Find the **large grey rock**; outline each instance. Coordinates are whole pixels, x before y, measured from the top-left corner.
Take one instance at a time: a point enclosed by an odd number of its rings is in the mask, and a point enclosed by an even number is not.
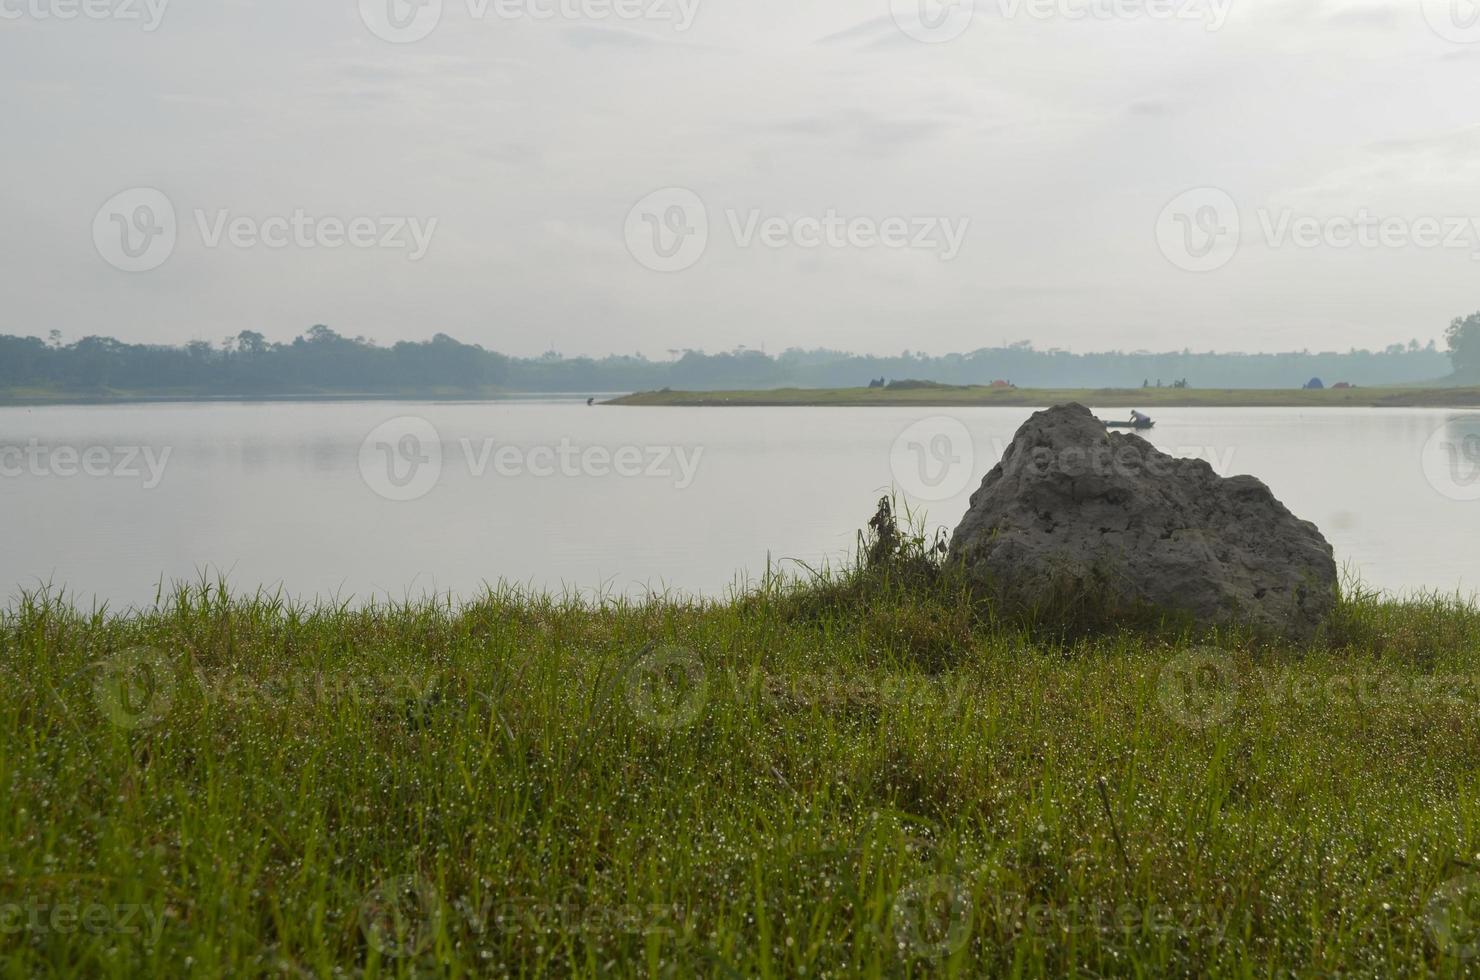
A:
[[[1200,626],[1236,625],[1295,639],[1309,639],[1331,615],[1336,601],[1337,572],[1331,547],[1314,524],[1294,517],[1263,482],[1251,476],[1219,477],[1205,461],[1171,457],[1133,434],[1111,433],[1083,406],[1071,404],[1035,413],[1019,430],[999,463],[987,474],[950,543],[950,556],[965,564],[974,583],[1017,612],[1041,612],[1076,606],[1110,616],[1166,612]]]

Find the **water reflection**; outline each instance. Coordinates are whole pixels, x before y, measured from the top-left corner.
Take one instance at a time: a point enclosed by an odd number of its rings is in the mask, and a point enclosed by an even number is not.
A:
[[[582,400],[486,403],[187,404],[0,409],[0,514],[4,514],[6,547],[0,550],[0,588],[49,581],[119,604],[150,601],[159,579],[192,579],[205,567],[229,570],[237,587],[281,586],[294,595],[403,596],[443,590],[465,595],[502,579],[538,588],[637,592],[651,588],[716,594],[784,557],[815,563],[847,555],[877,496],[894,485],[914,495],[932,523],[954,526],[974,489],[1029,413],[1029,409],[696,409],[588,408]],[[1344,562],[1379,589],[1472,589],[1480,582],[1480,560],[1469,545],[1480,533],[1480,413],[1426,410],[1174,409],[1161,411],[1149,439],[1166,451],[1205,458],[1220,472],[1259,475],[1294,512],[1319,524]],[[366,441],[376,429],[408,417],[425,421],[443,465],[415,499],[391,499],[366,474]],[[157,487],[125,474],[121,453],[169,454]],[[927,462],[966,468],[947,482],[919,460],[935,446]],[[8,465],[33,448],[46,454],[43,464]]]

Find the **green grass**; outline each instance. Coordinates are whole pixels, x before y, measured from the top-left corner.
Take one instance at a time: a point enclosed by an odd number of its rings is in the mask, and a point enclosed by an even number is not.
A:
[[[466,603],[304,607],[203,583],[126,614],[78,611],[56,594],[24,596],[0,620],[0,976],[443,975],[722,977],[1458,975],[1477,966],[1480,846],[1480,610],[1459,601],[1347,595],[1328,636],[1312,648],[1258,647],[1243,638],[1029,631],[1001,621],[936,569],[918,540],[864,567],[797,584],[773,580],[728,601],[582,602],[496,590]]]
[[[1010,389],[975,386],[936,385],[916,388],[877,389],[859,388],[829,389],[789,389],[699,392],[666,390],[639,393],[607,402],[614,405],[655,406],[965,406],[1043,407],[1071,402],[1107,408],[1212,407],[1480,407],[1480,387],[1369,387],[1308,391],[1301,389],[1140,389]]]

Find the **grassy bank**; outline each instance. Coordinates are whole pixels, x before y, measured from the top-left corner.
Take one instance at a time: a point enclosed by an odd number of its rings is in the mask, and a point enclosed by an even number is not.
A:
[[[973,406],[1042,407],[1074,401],[1099,407],[1480,407],[1480,387],[1379,387],[1309,391],[1301,389],[1011,389],[933,384],[916,388],[779,389],[743,391],[643,391],[604,402],[613,405],[673,406]],[[106,389],[88,391],[42,388],[0,388],[0,406],[88,405],[137,403],[230,401],[283,402],[403,400],[487,401],[536,394],[488,387],[474,389],[439,387],[357,392],[307,390],[284,393],[223,393],[214,390],[187,388],[145,391]],[[573,391],[568,397],[585,397]]]
[[[1107,634],[1068,639],[1000,624],[947,582],[921,583],[883,563],[873,571],[795,587],[774,583],[728,602],[576,603],[498,591],[462,604],[303,608],[203,585],[126,616],[78,612],[56,598],[28,597],[0,619],[0,822],[0,973],[7,975],[367,975],[670,976],[1455,975],[1480,961],[1466,904],[1480,889],[1480,610],[1449,602],[1346,598],[1329,637],[1314,649],[1257,648],[1239,639]]]
[[[874,389],[862,388],[692,392],[669,390],[639,393],[613,400],[607,404],[647,406],[958,406],[1044,407],[1071,402],[1110,408],[1205,407],[1480,407],[1480,387],[1382,387],[1314,390],[1292,389],[1041,389],[932,385],[918,388]]]

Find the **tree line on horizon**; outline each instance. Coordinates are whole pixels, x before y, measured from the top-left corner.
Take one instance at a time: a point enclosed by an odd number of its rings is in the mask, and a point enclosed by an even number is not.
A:
[[[92,335],[66,345],[55,330],[48,337],[0,335],[0,389],[31,389],[83,395],[108,393],[266,396],[315,393],[386,394],[440,391],[615,392],[668,388],[702,390],[796,387],[861,387],[877,377],[966,385],[1007,381],[1019,387],[1129,388],[1187,378],[1190,387],[1263,388],[1301,387],[1311,377],[1357,385],[1418,383],[1440,380],[1480,383],[1480,312],[1450,325],[1447,351],[1415,340],[1376,351],[1253,353],[1113,351],[1090,353],[1035,349],[1028,341],[945,356],[906,351],[897,356],[862,355],[823,349],[789,349],[777,355],[746,349],[715,353],[687,350],[668,360],[651,360],[640,355],[513,357],[438,334],[428,341],[401,341],[385,347],[317,324],[288,343],[271,343],[260,333],[247,330],[217,345],[198,340],[181,346],[134,344]]]

